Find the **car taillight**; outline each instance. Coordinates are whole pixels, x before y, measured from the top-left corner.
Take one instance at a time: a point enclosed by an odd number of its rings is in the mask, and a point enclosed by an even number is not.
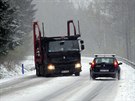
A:
[[[117,68],[118,67],[118,63],[116,59],[114,62],[114,67]]]
[[[91,64],[91,65],[92,70],[95,66],[95,62],[94,60]]]

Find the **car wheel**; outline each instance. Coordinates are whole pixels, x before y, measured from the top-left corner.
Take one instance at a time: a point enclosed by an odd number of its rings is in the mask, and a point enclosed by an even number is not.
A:
[[[92,76],[92,78],[94,81],[96,77],[94,76]]]
[[[90,79],[95,80],[96,77],[94,75],[90,75]]]
[[[115,74],[115,76],[116,80],[120,80],[120,73],[119,72]]]
[[[118,80],[120,80],[120,73],[118,73]]]

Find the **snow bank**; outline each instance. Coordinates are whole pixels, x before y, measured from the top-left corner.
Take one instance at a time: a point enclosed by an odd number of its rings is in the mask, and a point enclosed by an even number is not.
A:
[[[26,72],[34,70],[34,61],[33,56],[27,56],[25,60],[21,61],[20,64],[16,64],[14,69],[9,71],[10,70],[6,69],[3,65],[0,65],[0,77],[1,79],[8,78],[15,76],[22,75],[22,63],[24,66],[24,73],[26,73]]]

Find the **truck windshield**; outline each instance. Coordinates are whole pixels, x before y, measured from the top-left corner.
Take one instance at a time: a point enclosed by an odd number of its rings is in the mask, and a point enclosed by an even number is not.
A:
[[[49,42],[49,50],[47,51],[52,52],[66,51],[79,51],[79,45],[78,40],[64,40],[62,41],[55,41]]]

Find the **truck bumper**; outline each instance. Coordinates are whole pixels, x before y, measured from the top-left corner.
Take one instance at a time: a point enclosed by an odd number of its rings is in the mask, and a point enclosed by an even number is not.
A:
[[[69,64],[71,65],[67,64],[65,65],[55,65],[55,69],[53,70],[48,70],[48,74],[63,74],[67,73],[72,74],[77,73],[82,71],[81,68],[82,67],[75,68],[75,64]]]

